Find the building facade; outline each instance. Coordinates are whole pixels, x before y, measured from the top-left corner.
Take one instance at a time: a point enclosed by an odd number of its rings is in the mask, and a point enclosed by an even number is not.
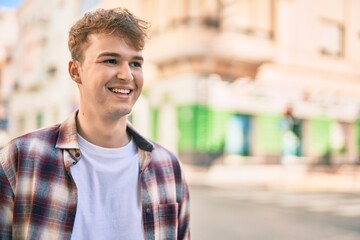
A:
[[[77,102],[76,87],[69,78],[66,70],[69,57],[67,46],[67,32],[70,25],[77,15],[75,2],[51,0],[52,1],[28,0],[21,5],[17,11],[17,24],[19,35],[17,41],[13,46],[11,66],[14,73],[13,78],[8,80],[11,82],[11,93],[8,99],[8,112],[9,124],[8,131],[10,136],[13,137],[38,128],[48,126],[63,119]]]
[[[307,0],[237,0],[203,1],[147,1],[150,6],[145,14],[154,23],[152,39],[148,48],[148,55],[156,66],[158,83],[152,85],[149,98],[152,108],[154,137],[165,143],[170,143],[177,148],[180,155],[199,164],[208,164],[220,156],[229,155],[248,156],[237,160],[253,163],[300,163],[317,164],[358,163],[359,147],[359,86],[360,74],[359,70],[360,24],[358,13],[360,1],[350,0],[317,1],[316,5]],[[285,128],[289,113],[294,120],[291,130]],[[168,126],[173,119],[172,127]],[[167,134],[170,128],[171,134]]]
[[[9,138],[8,129],[8,114],[7,110],[8,102],[11,92],[11,79],[14,79],[14,72],[11,65],[12,59],[11,53],[13,48],[14,42],[16,42],[18,38],[18,33],[16,13],[15,9],[0,9],[0,28],[5,35],[0,39],[0,147],[4,146],[8,142]]]
[[[86,11],[99,7],[107,8],[123,6],[152,23],[151,34],[144,53],[146,61],[145,73],[146,83],[144,92],[130,117],[136,126],[148,136],[177,152],[184,162],[206,166],[225,156],[235,156],[236,161],[249,163],[302,164],[359,164],[360,134],[359,110],[360,104],[360,47],[360,0],[316,0],[317,5],[311,0],[152,0],[117,1],[103,0],[79,1],[53,0],[45,2],[38,0],[26,0],[17,12],[20,34],[12,59],[14,71],[12,94],[8,99],[9,135],[14,136],[60,120],[76,107],[77,98],[75,86],[67,75],[66,66],[69,57],[66,42],[68,26],[79,16]]]

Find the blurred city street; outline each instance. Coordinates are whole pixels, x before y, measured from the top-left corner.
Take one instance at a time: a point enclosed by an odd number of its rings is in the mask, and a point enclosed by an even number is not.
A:
[[[302,192],[315,192],[354,193],[360,193],[360,166],[355,165],[351,166],[344,166],[300,165],[282,165],[260,164],[238,164],[216,163],[208,167],[198,167],[190,165],[185,165],[184,167],[187,173],[187,177],[190,183],[219,187],[237,187],[248,186],[262,189],[279,191]]]
[[[310,172],[298,166],[289,167],[259,166],[232,166],[218,165],[206,170],[185,166],[188,179],[190,185],[192,220],[192,239],[196,240],[205,239],[224,239],[228,240],[243,239],[259,240],[267,239],[286,240],[284,239],[301,240],[306,239],[351,240],[360,239],[360,195],[355,186],[354,178],[344,178],[345,173],[330,173]],[[312,187],[307,185],[306,176],[314,183]],[[341,185],[346,183],[353,188],[345,188],[341,191]],[[271,174],[277,174],[277,177]]]
[[[241,188],[235,189],[217,188],[191,185],[191,208],[192,214],[191,223],[193,240],[216,240],[220,239],[229,240],[265,240],[269,239],[280,240],[318,240],[322,239],[333,240],[353,240],[360,239],[360,229],[359,225],[360,219],[359,209],[360,205],[360,195],[355,196],[343,194],[330,194],[285,193]],[[351,207],[351,204],[357,204],[357,216],[347,215],[347,211],[341,212],[341,208]],[[329,204],[336,206],[337,210],[325,209]]]

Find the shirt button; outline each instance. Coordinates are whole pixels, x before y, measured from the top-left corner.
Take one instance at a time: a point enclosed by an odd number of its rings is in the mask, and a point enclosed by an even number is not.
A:
[[[75,161],[73,161],[72,164],[74,165],[78,162]]]
[[[79,158],[80,157],[80,153],[78,152],[76,152],[75,155],[76,158]]]

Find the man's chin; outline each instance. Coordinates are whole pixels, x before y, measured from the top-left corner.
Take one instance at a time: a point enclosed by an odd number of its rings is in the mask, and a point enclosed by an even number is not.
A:
[[[118,120],[122,118],[127,118],[128,116],[131,112],[131,110],[123,110],[119,111],[114,111],[114,112],[110,114],[110,118],[113,120]]]

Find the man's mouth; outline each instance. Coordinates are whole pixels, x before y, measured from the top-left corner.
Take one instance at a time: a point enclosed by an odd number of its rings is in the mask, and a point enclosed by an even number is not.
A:
[[[132,90],[128,89],[114,88],[112,88],[108,89],[114,93],[117,93],[129,95],[130,94]]]

